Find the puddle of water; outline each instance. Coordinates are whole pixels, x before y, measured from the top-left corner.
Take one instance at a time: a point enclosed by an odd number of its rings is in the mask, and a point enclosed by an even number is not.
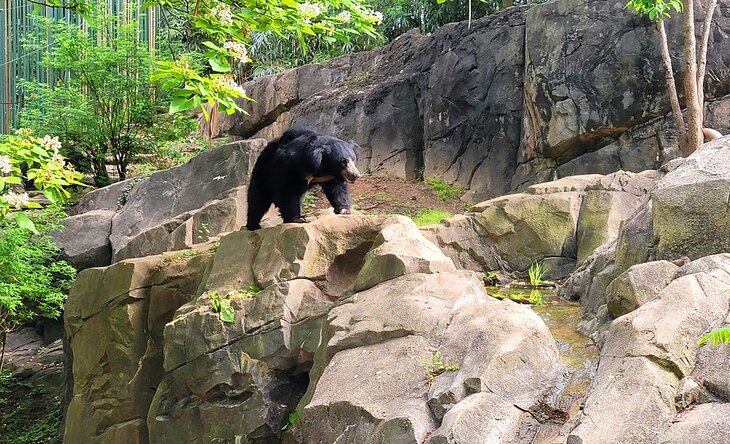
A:
[[[558,411],[563,412],[562,421],[567,421],[576,413],[587,394],[596,371],[599,357],[599,350],[588,337],[579,332],[577,328],[581,319],[582,309],[579,302],[567,300],[559,297],[556,289],[545,289],[535,290],[499,287],[486,287],[487,293],[501,299],[511,299],[517,302],[530,304],[533,311],[541,317],[549,329],[554,339],[559,352],[561,362],[565,370],[561,379],[557,384],[551,398],[550,404]]]
[[[599,353],[598,348],[592,345],[591,340],[577,330],[582,311],[579,302],[567,300],[559,297],[556,289],[543,289],[535,290],[490,286],[486,287],[487,293],[500,299],[510,299],[517,302],[531,304],[533,309],[543,320],[553,335],[561,355],[561,361],[570,369],[576,370],[588,366],[592,366],[597,362]]]

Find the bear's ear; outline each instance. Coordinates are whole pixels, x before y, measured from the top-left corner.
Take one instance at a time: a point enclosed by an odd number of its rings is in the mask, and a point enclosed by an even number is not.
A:
[[[354,150],[356,155],[360,152],[359,151],[360,148],[356,141],[352,139],[350,139],[346,142],[349,144],[353,147]]]

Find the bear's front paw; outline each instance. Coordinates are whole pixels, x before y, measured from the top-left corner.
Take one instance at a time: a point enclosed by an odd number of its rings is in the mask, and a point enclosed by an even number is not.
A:
[[[335,210],[335,214],[348,215],[352,214],[351,210],[348,208],[341,208]]]
[[[261,229],[261,226],[257,224],[258,225],[247,225],[247,227],[246,227],[248,231],[253,231]]]
[[[294,223],[306,223],[306,220],[302,217],[294,217],[291,222]]]

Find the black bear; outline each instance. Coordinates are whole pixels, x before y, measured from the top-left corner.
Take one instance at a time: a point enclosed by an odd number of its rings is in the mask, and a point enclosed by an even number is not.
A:
[[[247,230],[259,230],[261,219],[273,203],[279,210],[285,223],[296,222],[305,222],[301,215],[302,200],[307,189],[317,184],[321,186],[327,198],[337,214],[349,214],[351,205],[349,193],[349,183],[353,183],[361,175],[355,164],[359,147],[354,141],[344,141],[335,137],[319,135],[310,130],[293,128],[286,131],[281,137],[270,142],[261,152],[252,171],[248,192]]]

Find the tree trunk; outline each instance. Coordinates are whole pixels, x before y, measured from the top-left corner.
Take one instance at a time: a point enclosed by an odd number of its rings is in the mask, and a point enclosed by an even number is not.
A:
[[[92,167],[95,182],[97,186],[107,186],[110,182],[109,176],[106,170],[106,161],[102,158],[97,158],[93,153],[89,152],[89,155]]]
[[[673,121],[677,132],[678,140],[681,152],[685,153],[685,148],[687,144],[687,137],[684,120],[679,102],[670,53],[669,52],[667,36],[663,20],[659,21],[657,25],[660,35],[660,43],[668,97],[671,105]]]
[[[694,20],[694,9],[693,0],[686,0],[685,4],[684,25],[684,59],[685,69],[683,82],[684,86],[685,103],[687,112],[687,144],[683,153],[686,157],[693,152],[703,143],[702,124],[702,115],[699,105],[697,86],[697,61],[696,44]]]
[[[698,103],[702,117],[702,121],[704,125],[704,86],[707,58],[708,46],[712,19],[717,2],[717,0],[710,0],[707,9],[703,25],[703,32],[698,57],[697,87],[698,91]]]

